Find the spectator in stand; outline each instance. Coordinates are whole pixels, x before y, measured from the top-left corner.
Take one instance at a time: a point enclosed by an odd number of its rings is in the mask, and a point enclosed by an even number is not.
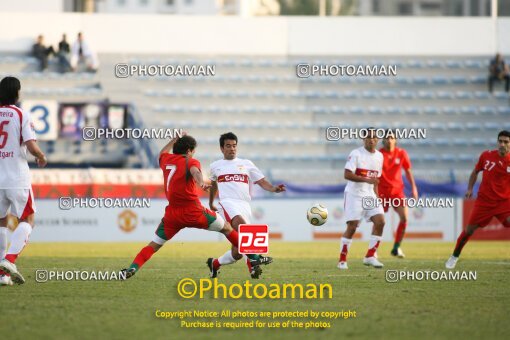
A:
[[[70,62],[72,70],[76,72],[77,67],[80,62],[84,62],[87,66],[87,70],[92,72],[96,72],[99,66],[99,62],[97,56],[94,51],[90,48],[89,44],[85,41],[81,32],[79,32],[76,42],[72,45],[71,52],[71,58]]]
[[[39,61],[40,65],[40,70],[43,71],[47,68],[48,64],[48,59],[50,55],[55,53],[53,48],[52,46],[46,47],[44,44],[44,37],[41,35],[39,35],[35,44],[33,45],[32,50],[32,55]]]
[[[62,34],[62,40],[59,42],[58,47],[58,51],[57,55],[59,62],[60,67],[62,72],[67,72],[71,69],[70,60],[70,46],[66,39],[66,34]]]
[[[489,68],[489,73],[488,82],[489,92],[493,93],[493,85],[494,81],[500,81],[505,80],[505,91],[509,93],[510,85],[510,72],[508,66],[503,59],[500,53],[497,53],[495,58],[491,60]]]

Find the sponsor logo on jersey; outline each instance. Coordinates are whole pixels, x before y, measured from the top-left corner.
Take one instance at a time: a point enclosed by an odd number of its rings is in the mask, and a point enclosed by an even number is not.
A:
[[[378,171],[376,170],[372,170],[357,168],[355,174],[366,178],[377,178],[378,176]]]
[[[227,182],[237,182],[248,183],[249,177],[248,179],[248,175],[242,174],[226,174],[218,176],[218,183]]]
[[[507,166],[507,173],[510,173],[510,166]]]
[[[400,158],[396,158],[395,160],[395,164],[400,164]]]

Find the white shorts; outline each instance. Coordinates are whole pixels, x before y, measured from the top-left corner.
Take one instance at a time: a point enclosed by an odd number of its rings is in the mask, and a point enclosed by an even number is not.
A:
[[[372,217],[379,214],[384,215],[384,210],[381,204],[374,207],[370,208],[363,206],[363,197],[345,192],[344,195],[344,208],[345,218],[346,222],[353,221],[359,221],[364,218],[368,223]]]
[[[231,220],[236,216],[242,216],[247,224],[251,223],[252,216],[251,213],[251,208],[250,203],[245,201],[239,200],[223,200],[219,202],[218,208],[218,212],[227,222],[231,223]]]
[[[8,213],[10,207],[10,213],[16,216],[20,219],[23,219],[36,212],[36,209],[32,189],[0,189],[0,218],[6,217]]]

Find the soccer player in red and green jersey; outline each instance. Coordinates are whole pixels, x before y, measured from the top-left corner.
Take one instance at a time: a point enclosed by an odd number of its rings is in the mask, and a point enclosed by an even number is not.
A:
[[[471,198],[474,184],[476,183],[479,172],[483,171],[483,177],[478,192],[477,198],[467,226],[463,232],[459,235],[453,254],[448,260],[445,265],[447,269],[453,269],[456,265],[462,249],[476,229],[486,227],[494,216],[501,222],[504,227],[510,227],[510,131],[503,130],[498,135],[498,149],[484,151],[480,156],[479,160],[470,176],[467,191],[465,195],[466,198]]]
[[[238,233],[216,213],[202,206],[196,191],[196,184],[206,191],[211,186],[204,183],[199,161],[193,158],[197,143],[193,137],[185,135],[180,138],[173,138],[161,151],[159,157],[159,163],[164,176],[164,185],[165,193],[169,203],[166,208],[164,216],[155,233],[153,240],[137,254],[130,267],[123,270],[127,278],[133,276],[151,257],[157,251],[183,228],[197,228],[220,232],[225,235],[233,246],[238,246]]]
[[[387,212],[390,206],[388,200],[391,200],[392,205],[399,217],[399,222],[395,236],[395,239],[391,255],[401,258],[406,257],[400,247],[403,239],[407,223],[408,210],[404,203],[405,194],[404,193],[404,183],[402,177],[402,169],[404,169],[407,179],[411,185],[413,198],[418,198],[418,193],[411,167],[411,162],[407,153],[405,150],[396,146],[396,139],[392,131],[388,130],[387,136],[383,140],[383,147],[379,150],[384,156],[382,175],[378,187],[378,191],[380,199],[385,199],[383,206],[385,212]]]

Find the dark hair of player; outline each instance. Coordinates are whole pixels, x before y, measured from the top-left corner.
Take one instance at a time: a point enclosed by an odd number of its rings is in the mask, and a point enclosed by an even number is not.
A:
[[[172,152],[175,154],[185,154],[189,151],[193,151],[196,148],[197,144],[196,140],[191,136],[187,135],[185,135],[177,140],[173,146],[173,148]]]
[[[499,132],[498,136],[498,140],[500,136],[501,138],[501,136],[510,138],[510,131],[504,130],[503,130]]]
[[[233,133],[231,132],[227,132],[229,133],[222,134],[219,139],[220,147],[224,147],[225,140],[235,140],[237,145],[238,140],[237,136]]]
[[[0,82],[0,105],[12,105],[16,104],[19,98],[19,92],[21,87],[20,82],[17,78],[8,76],[3,78]]]
[[[385,138],[387,139],[391,137],[396,139],[396,135],[394,130],[392,129],[386,129],[385,132]]]

